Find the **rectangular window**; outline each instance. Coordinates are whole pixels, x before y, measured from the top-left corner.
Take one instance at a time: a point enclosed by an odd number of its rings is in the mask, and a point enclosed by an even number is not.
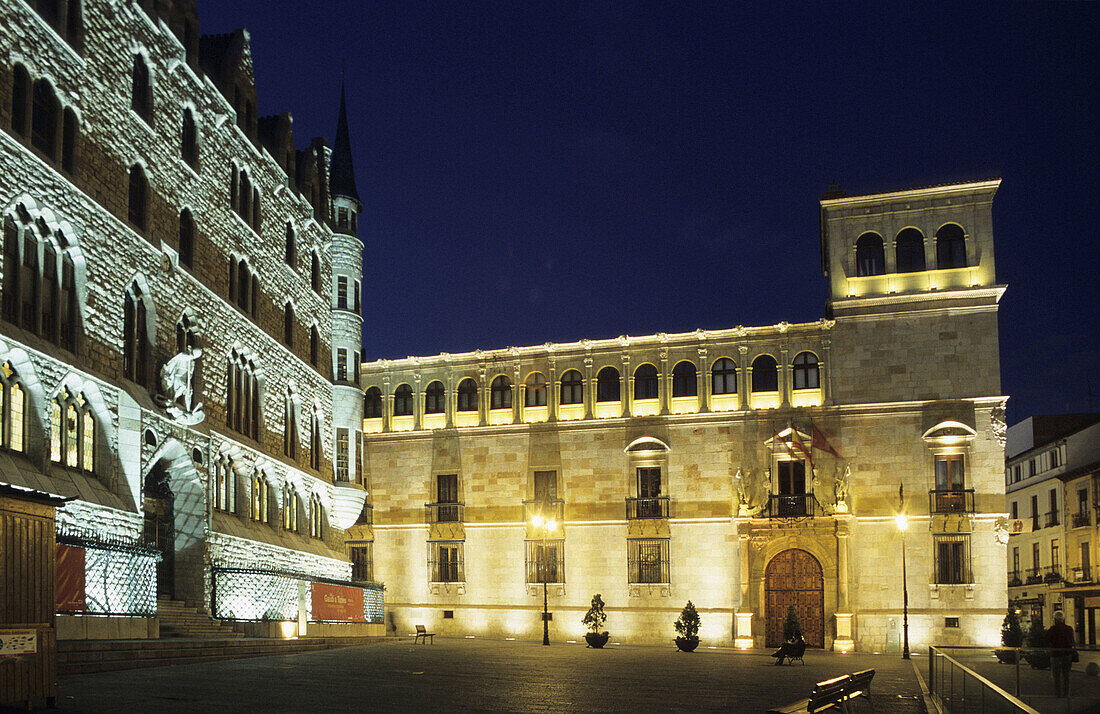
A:
[[[1038,499],[1037,495],[1031,495],[1032,530],[1036,532],[1039,528],[1040,514],[1039,515]]]
[[[353,295],[354,305],[354,311],[358,314],[361,310],[361,282],[357,280],[354,283],[354,291]]]
[[[1028,461],[1028,476],[1030,477],[1036,475],[1036,460],[1033,458]]]
[[[1051,542],[1051,568],[1052,572],[1060,572],[1060,539],[1053,539]]]
[[[1013,566],[1012,571],[1015,577],[1019,577],[1020,567],[1020,556],[1019,547],[1013,547]]]
[[[961,490],[965,489],[963,459],[962,455],[945,455],[936,457],[935,470],[936,490],[940,491],[949,490]]]
[[[935,565],[934,570],[937,584],[968,584],[972,582],[970,574],[970,535],[965,535],[933,535]]]
[[[1014,500],[1011,504],[1011,520],[1018,520],[1019,517],[1018,512],[1018,502]]]
[[[945,617],[945,628],[960,628],[959,617]]]
[[[1056,488],[1049,491],[1049,510],[1047,516],[1046,526],[1050,527],[1059,525],[1059,514],[1057,492]]]
[[[429,542],[430,552],[430,560],[429,567],[432,582],[464,582],[464,577],[462,551],[463,545],[461,541]]]
[[[527,583],[564,583],[564,540],[527,540],[526,545],[526,563]]]
[[[1038,575],[1041,569],[1040,547],[1040,543],[1032,543],[1033,566],[1032,569],[1034,575]]]
[[[628,539],[628,575],[630,583],[645,584],[655,584],[669,583],[669,539]]]
[[[337,278],[337,307],[341,309],[347,309],[348,305],[348,281],[347,277],[341,276]]]
[[[1086,541],[1080,543],[1079,547],[1080,557],[1079,568],[1076,579],[1080,582],[1087,582],[1091,581],[1091,570],[1090,543]]]
[[[533,475],[534,483],[534,500],[545,503],[553,501],[557,499],[557,478],[556,471],[535,471]]]
[[[662,518],[667,516],[663,508],[664,501],[661,497],[662,486],[661,481],[661,467],[640,467],[636,469],[637,481],[637,490],[638,494],[636,518]]]
[[[336,481],[345,482],[349,480],[349,431],[343,427],[336,429]]]
[[[352,580],[358,582],[373,582],[373,543],[366,543],[349,547],[349,556],[352,566]]]
[[[1053,451],[1050,452],[1050,464],[1051,468],[1057,467],[1061,465],[1061,458],[1060,447],[1056,447]]]
[[[457,474],[441,474],[436,476],[437,503],[438,507],[437,522],[455,522],[459,521]]]
[[[347,371],[348,367],[347,350],[343,349],[337,349],[336,381],[347,381]]]

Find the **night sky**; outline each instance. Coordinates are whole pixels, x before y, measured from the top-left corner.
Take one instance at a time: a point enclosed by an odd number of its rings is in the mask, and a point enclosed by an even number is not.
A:
[[[357,182],[366,207],[359,224],[365,250],[364,346],[366,360],[608,337],[816,320],[824,315],[825,283],[820,267],[818,198],[833,180],[851,195],[998,177],[1004,180],[993,206],[998,281],[1009,286],[1000,309],[1002,390],[1010,396],[1009,423],[1037,413],[1100,409],[1097,264],[1100,145],[1100,3],[805,4],[799,9],[744,8],[739,4],[376,2],[198,0],[203,33],[250,29],[261,114],[291,111],[300,148],[314,135],[333,137],[344,60]]]

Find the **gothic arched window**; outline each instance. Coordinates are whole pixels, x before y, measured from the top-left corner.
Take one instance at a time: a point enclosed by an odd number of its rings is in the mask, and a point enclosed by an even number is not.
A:
[[[11,112],[11,126],[14,132],[25,139],[28,129],[28,120],[29,96],[31,84],[29,74],[23,65],[17,63],[14,68],[13,77]]]
[[[252,359],[233,350],[228,361],[226,412],[227,426],[244,435],[259,440],[260,404],[260,392],[258,382],[256,365]]]
[[[149,386],[151,341],[148,331],[148,313],[147,300],[149,299],[135,280],[126,292],[124,300],[123,347],[123,376],[143,386]]]
[[[51,159],[56,159],[58,120],[60,113],[60,106],[53,89],[45,79],[39,79],[33,83],[32,101],[31,142],[33,146]]]
[[[320,470],[322,458],[321,427],[321,419],[318,411],[315,407],[311,412],[310,427],[310,466],[315,470]]]
[[[53,401],[51,409],[51,461],[69,468],[81,470],[88,473],[95,473],[95,419],[90,406],[83,394],[74,395],[66,389],[61,392]]]
[[[195,226],[191,211],[185,208],[180,214],[179,223],[179,238],[178,242],[179,256],[180,263],[187,267],[191,267],[194,260]]]
[[[152,100],[152,92],[149,69],[143,57],[139,54],[135,54],[132,73],[132,86],[131,109],[148,123],[152,124],[153,105]]]
[[[292,268],[296,266],[297,256],[297,250],[295,233],[291,224],[287,222],[286,229],[284,255],[284,262]]]
[[[25,448],[26,392],[17,374],[9,362],[4,362],[0,367],[0,421],[3,425],[0,429],[0,445],[9,450],[23,452]]]
[[[181,134],[181,155],[184,161],[192,168],[198,169],[198,135],[197,128],[191,108],[185,108],[183,112]]]
[[[298,434],[297,417],[297,406],[295,398],[295,392],[289,388],[285,400],[285,412],[284,417],[285,421],[284,436],[284,455],[293,460],[297,459]]]
[[[283,529],[296,532],[298,529],[298,496],[296,490],[292,484],[286,482],[283,489]]]
[[[214,504],[217,509],[234,513],[236,509],[236,479],[232,457],[226,454],[222,454],[215,463],[215,497]]]
[[[315,368],[319,368],[320,362],[320,337],[316,325],[312,325],[310,332],[310,362]]]
[[[290,302],[285,303],[284,312],[283,341],[289,348],[293,349],[294,345],[295,319],[295,314],[293,306]]]
[[[59,232],[51,235],[43,221],[34,222],[23,210],[18,211],[4,220],[2,312],[3,319],[41,336],[66,349],[74,352],[78,307],[75,294],[74,266],[70,251],[64,249],[65,237]]]
[[[261,470],[256,470],[251,479],[250,518],[255,521],[265,523],[269,523],[269,506],[270,490],[266,474]]]
[[[311,255],[311,284],[313,291],[320,296],[322,292],[321,280],[320,260],[316,251],[315,250]]]
[[[315,493],[310,497],[310,536],[316,538],[323,538],[323,510],[320,499]]]

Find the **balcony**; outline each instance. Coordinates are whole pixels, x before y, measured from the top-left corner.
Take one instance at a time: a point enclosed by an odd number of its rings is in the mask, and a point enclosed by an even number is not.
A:
[[[1088,583],[1092,582],[1092,574],[1090,566],[1086,565],[1087,566],[1078,566],[1073,569],[1073,578],[1075,583]]]
[[[1059,516],[1059,512],[1055,510],[1049,512],[1045,514],[1044,527],[1049,527],[1058,526],[1060,521]]]
[[[443,523],[462,522],[464,519],[464,503],[457,503],[445,502],[443,503],[435,503],[425,504],[425,515],[427,524],[438,523]]]
[[[523,501],[524,511],[524,519],[527,524],[531,523],[536,516],[541,517],[544,521],[549,520],[554,520],[559,524],[564,523],[564,501],[559,499],[527,500]]]
[[[1019,587],[1023,585],[1022,573],[1018,571],[1010,571],[1008,574],[1008,587]]]
[[[1027,573],[1026,584],[1029,585],[1041,583],[1043,582],[1043,573],[1042,568],[1031,568]]]
[[[670,501],[668,496],[652,498],[626,498],[626,516],[628,520],[670,518]]]
[[[974,514],[974,490],[970,489],[960,490],[929,490],[929,510],[931,514]]]
[[[1091,525],[1089,512],[1086,510],[1082,510],[1071,515],[1072,528],[1087,527]]]
[[[1052,584],[1061,583],[1063,579],[1062,577],[1060,565],[1056,565],[1049,567],[1044,575],[1043,579],[1045,583]]]
[[[770,496],[765,508],[760,515],[767,518],[796,518],[813,517],[825,514],[815,497],[811,494],[775,494]]]

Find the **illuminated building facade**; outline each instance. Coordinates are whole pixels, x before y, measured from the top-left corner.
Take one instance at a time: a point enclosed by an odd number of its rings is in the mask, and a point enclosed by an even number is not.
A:
[[[603,594],[613,641],[670,642],[677,613],[689,598],[700,611],[705,644],[748,647],[777,644],[789,605],[794,605],[809,643],[820,647],[874,651],[900,646],[902,537],[894,523],[900,509],[910,517],[906,540],[911,645],[995,642],[1006,604],[1002,397],[999,379],[997,304],[1005,288],[995,282],[991,206],[999,180],[855,197],[832,191],[821,202],[821,253],[830,293],[825,317],[815,322],[596,340],[379,361],[363,365],[363,478],[372,503],[376,575],[386,584],[390,625],[401,633],[420,623],[441,634],[538,638],[544,583],[549,583],[552,638],[580,640],[581,620],[594,593]],[[535,525],[553,521],[552,533]]]
[[[359,363],[361,251],[355,223],[359,209],[342,102],[334,148],[315,138],[305,150],[295,149],[289,114],[259,118],[247,31],[200,37],[194,1],[39,0],[0,3],[0,202],[4,225],[0,343],[2,432],[0,482],[74,498],[57,512],[59,542],[80,545],[79,600],[61,610],[118,615],[114,618],[60,618],[60,637],[149,636],[149,616],[156,613],[158,595],[209,608],[216,569],[232,567],[340,581],[353,577],[344,531],[360,518],[365,495],[355,469],[361,402],[353,367]],[[274,579],[227,616],[245,619],[288,619],[270,596]]]

